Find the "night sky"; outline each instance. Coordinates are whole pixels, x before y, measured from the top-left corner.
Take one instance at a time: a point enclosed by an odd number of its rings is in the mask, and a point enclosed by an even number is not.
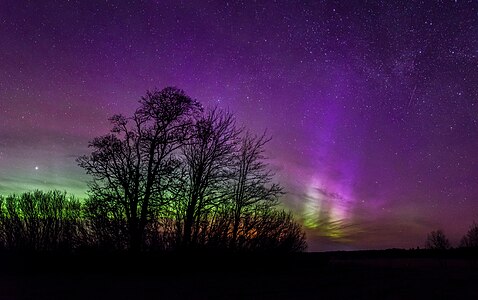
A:
[[[116,113],[131,114],[138,105],[137,101],[149,89],[177,86],[206,106],[216,105],[234,112],[239,123],[258,133],[266,130],[273,138],[268,148],[271,165],[288,193],[283,200],[306,228],[310,250],[374,249],[423,246],[428,231],[442,228],[455,245],[478,215],[478,1],[346,1],[76,1],[36,1],[0,0],[0,195],[36,189],[62,189],[85,198],[87,177],[75,162],[76,156],[87,153],[87,141],[109,131],[108,117]]]

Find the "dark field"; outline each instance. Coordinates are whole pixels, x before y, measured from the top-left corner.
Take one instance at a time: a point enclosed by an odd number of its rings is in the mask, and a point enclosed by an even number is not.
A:
[[[464,251],[436,252],[420,251],[386,250],[382,251],[308,253],[293,255],[277,255],[173,254],[133,256],[120,254],[89,255],[85,254],[69,255],[52,254],[36,255],[3,253],[0,275],[0,299],[478,299],[478,254]]]

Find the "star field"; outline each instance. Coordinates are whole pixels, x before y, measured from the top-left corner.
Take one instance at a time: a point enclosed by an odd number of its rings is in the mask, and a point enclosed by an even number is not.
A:
[[[420,1],[397,3],[393,1],[256,1],[25,1],[3,0],[0,4],[0,195],[34,189],[63,189],[84,198],[88,178],[76,164],[74,158],[87,152],[87,141],[109,131],[108,117],[115,113],[130,114],[137,106],[137,100],[149,89],[176,86],[206,105],[227,108],[234,112],[239,122],[260,133],[266,129],[273,138],[267,149],[279,182],[286,188],[285,205],[293,210],[307,231],[310,250],[363,249],[422,246],[427,232],[441,227],[454,243],[478,217],[478,21],[478,1]]]

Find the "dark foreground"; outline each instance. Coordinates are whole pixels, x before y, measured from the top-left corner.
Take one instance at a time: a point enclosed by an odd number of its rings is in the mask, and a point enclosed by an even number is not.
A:
[[[133,256],[118,254],[89,255],[85,254],[70,255],[52,254],[23,254],[1,253],[0,278],[0,299],[478,299],[478,254],[462,251],[441,252],[389,250],[384,251],[311,253],[292,255],[277,255],[173,254]]]

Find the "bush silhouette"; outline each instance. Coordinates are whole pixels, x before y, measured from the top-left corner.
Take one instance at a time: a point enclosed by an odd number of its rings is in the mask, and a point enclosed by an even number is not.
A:
[[[425,245],[427,249],[442,250],[446,250],[451,248],[450,242],[449,241],[445,235],[442,230],[435,230],[437,231],[432,231],[427,237],[426,245]]]

